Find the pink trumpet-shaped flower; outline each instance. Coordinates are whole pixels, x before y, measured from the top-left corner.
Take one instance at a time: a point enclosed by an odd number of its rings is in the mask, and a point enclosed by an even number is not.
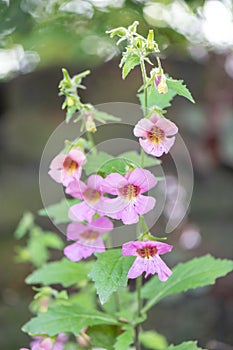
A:
[[[113,218],[122,220],[124,224],[132,224],[138,222],[139,216],[145,214],[153,209],[156,201],[153,197],[147,196],[142,195],[152,188],[157,184],[157,180],[151,172],[140,168],[136,168],[131,172],[127,173],[125,177],[117,173],[113,173],[107,176],[103,185],[106,192],[117,196],[116,198],[110,199],[106,202],[102,203],[102,210],[104,214]]]
[[[136,258],[128,273],[128,277],[133,279],[139,277],[143,272],[147,273],[145,275],[146,278],[150,274],[158,273],[158,278],[162,281],[166,281],[172,272],[160,257],[159,255],[164,254],[171,251],[173,247],[165,243],[156,241],[131,241],[126,243],[122,247],[122,255],[127,256],[136,256]]]
[[[73,222],[68,225],[67,230],[67,239],[76,241],[76,242],[68,246],[64,249],[64,253],[67,258],[73,261],[79,261],[86,258],[90,256],[96,252],[104,252],[105,248],[104,243],[101,236],[109,232],[113,229],[113,223],[107,218],[101,217],[86,225],[81,224]]]
[[[82,202],[74,205],[69,209],[69,217],[74,221],[80,222],[86,220],[91,223],[93,215],[101,208],[102,202],[103,201],[107,200],[102,190],[102,186],[105,180],[101,176],[97,175],[91,175],[87,181],[87,185],[81,181],[74,181],[70,183],[66,189],[66,193],[70,194],[72,196],[83,200]]]
[[[81,176],[82,168],[82,167],[86,162],[86,158],[83,152],[78,148],[74,148],[70,150],[68,154],[60,154],[55,157],[52,161],[50,165],[50,169],[49,174],[56,182],[61,183],[65,186],[66,186],[71,182],[75,180],[79,180]]]
[[[145,151],[145,152],[154,156],[159,157],[164,153],[167,154],[173,145],[175,141],[175,137],[173,135],[177,134],[178,130],[177,126],[169,120],[163,117],[157,115],[153,115],[150,119],[142,118],[136,125],[134,129],[134,134],[136,137],[140,137],[139,141],[141,146]]]

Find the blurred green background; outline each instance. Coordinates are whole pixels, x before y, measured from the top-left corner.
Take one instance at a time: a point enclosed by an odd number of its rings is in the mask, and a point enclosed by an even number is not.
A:
[[[195,182],[191,208],[188,216],[171,237],[175,245],[174,262],[183,261],[208,252],[217,257],[233,258],[233,180],[233,5],[231,0],[188,1],[104,0],[0,0],[0,144],[1,148],[0,193],[1,202],[0,221],[1,242],[0,251],[0,349],[14,350],[28,345],[28,337],[21,332],[19,327],[29,319],[28,304],[32,297],[31,288],[24,285],[24,279],[30,270],[29,265],[16,265],[14,259],[16,242],[13,238],[13,232],[24,211],[29,210],[35,213],[42,207],[39,190],[38,177],[39,162],[45,143],[55,128],[65,118],[61,108],[62,98],[58,97],[57,85],[62,77],[61,68],[66,67],[72,75],[90,67],[92,74],[86,78],[87,91],[82,92],[83,99],[94,104],[117,101],[137,103],[136,92],[141,83],[139,70],[135,69],[125,81],[121,81],[121,73],[118,67],[120,51],[104,32],[116,26],[127,26],[137,19],[140,23],[139,32],[145,36],[149,28],[155,29],[156,38],[160,46],[164,68],[172,77],[185,80],[196,101],[195,106],[178,97],[168,114],[179,126],[181,134],[190,152],[194,168]],[[178,343],[190,339],[198,339],[199,343],[209,349],[233,350],[233,285],[232,274],[218,281],[215,286],[167,300],[152,311],[145,327],[149,329],[154,328],[166,336],[170,342]],[[49,220],[38,218],[38,222],[48,228],[54,229]]]

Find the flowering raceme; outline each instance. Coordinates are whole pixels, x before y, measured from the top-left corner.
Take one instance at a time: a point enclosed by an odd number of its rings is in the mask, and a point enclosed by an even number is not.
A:
[[[158,278],[162,281],[166,281],[172,272],[159,256],[159,255],[164,254],[171,251],[173,247],[165,243],[156,241],[132,241],[125,243],[122,247],[122,255],[127,256],[137,256],[133,264],[128,273],[128,277],[133,279],[138,277],[145,271],[145,278],[150,274],[158,273]]]
[[[152,115],[149,119],[145,118],[141,119],[136,125],[134,129],[134,134],[136,137],[140,137],[139,141],[141,145],[145,152],[154,156],[159,157],[164,153],[167,154],[173,145],[175,141],[175,137],[173,135],[177,134],[178,130],[177,126],[169,120],[163,117],[156,115]]]
[[[66,186],[71,182],[75,180],[79,180],[81,176],[82,168],[82,167],[86,162],[86,158],[83,152],[78,148],[73,148],[67,153],[69,154],[60,154],[55,157],[52,161],[50,165],[50,169],[49,174],[56,182],[61,183],[65,186]]]
[[[67,239],[70,240],[76,241],[76,242],[68,246],[64,249],[64,253],[66,257],[73,261],[79,261],[86,258],[90,256],[96,252],[104,252],[105,248],[104,243],[101,236],[109,232],[113,229],[113,223],[107,218],[101,217],[86,225],[81,224],[73,222],[68,225],[67,230]]]
[[[81,181],[74,181],[70,183],[66,189],[66,193],[67,193],[76,198],[82,199],[83,202],[73,205],[69,210],[69,217],[74,221],[82,221],[86,220],[89,222],[91,222],[93,216],[99,208],[100,210],[102,205],[102,201],[107,200],[107,198],[103,196],[104,194],[102,190],[102,186],[105,180],[101,176],[97,175],[91,175],[87,181],[87,185]]]
[[[145,214],[153,209],[156,201],[153,197],[142,195],[146,192],[152,188],[157,184],[157,180],[151,172],[140,168],[136,168],[131,172],[127,173],[124,177],[118,173],[114,173],[110,174],[106,177],[103,185],[106,192],[113,195],[117,195],[117,197],[102,203],[102,212],[106,215],[115,219],[121,219],[124,224],[132,224],[138,222],[139,216]]]

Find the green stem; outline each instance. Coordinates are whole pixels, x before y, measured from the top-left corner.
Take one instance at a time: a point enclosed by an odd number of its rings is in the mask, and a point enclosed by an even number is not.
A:
[[[88,139],[91,145],[91,150],[92,154],[96,155],[97,153],[96,147],[94,141],[91,131],[90,133],[88,130],[87,135]]]
[[[142,59],[141,57],[140,64],[142,76],[144,87],[144,116],[148,115],[147,114],[147,88],[145,87],[147,82],[147,77],[145,65],[143,57]]]

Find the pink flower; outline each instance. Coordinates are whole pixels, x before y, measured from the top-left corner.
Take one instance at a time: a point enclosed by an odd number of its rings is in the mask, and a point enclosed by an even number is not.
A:
[[[55,157],[52,161],[50,165],[50,169],[49,174],[56,182],[61,183],[65,186],[66,186],[71,182],[75,180],[79,180],[81,176],[82,169],[82,165],[86,163],[86,158],[83,152],[78,148],[74,148],[70,150],[68,154],[60,154]]]
[[[146,273],[145,276],[146,277],[150,274],[158,273],[158,278],[162,281],[166,281],[172,272],[159,256],[159,255],[164,254],[171,251],[173,247],[165,243],[160,242],[156,241],[131,241],[126,243],[122,247],[122,255],[127,256],[136,256],[136,258],[128,273],[128,278],[136,278],[144,272]]]
[[[174,135],[178,132],[178,128],[174,123],[167,119],[163,117],[157,115],[153,115],[150,119],[142,118],[136,125],[134,129],[134,135],[141,138],[139,140],[140,144],[145,151],[145,152],[154,156],[159,157],[164,153],[168,153],[175,141],[175,137],[168,137]]]
[[[73,222],[68,225],[67,230],[67,240],[75,240],[76,242],[68,246],[64,249],[64,253],[67,258],[73,261],[79,261],[86,258],[90,256],[96,252],[105,252],[105,247],[103,241],[101,237],[102,235],[107,233],[113,229],[113,223],[109,219],[102,217],[86,225],[81,224]]]
[[[102,209],[105,215],[109,216],[116,219],[121,219],[124,224],[132,224],[138,222],[139,218],[139,215],[143,215],[153,209],[156,201],[153,197],[141,195],[146,192],[152,188],[157,184],[157,180],[151,172],[140,168],[136,168],[131,172],[127,173],[125,177],[117,173],[113,173],[109,175],[105,178],[104,187],[106,192],[117,196],[116,198],[110,199],[106,202],[102,202]]]
[[[64,346],[64,344],[68,341],[68,337],[65,334],[61,333],[57,336],[56,340],[52,340],[51,338],[47,337],[34,337],[32,342],[30,344],[31,350],[63,350]],[[28,350],[30,349],[23,348],[19,350]]]
[[[102,186],[105,180],[101,176],[97,175],[91,175],[87,181],[87,185],[80,181],[74,181],[69,184],[65,192],[76,198],[82,199],[83,202],[73,205],[69,210],[69,217],[74,221],[80,222],[86,220],[91,223],[93,215],[101,208],[102,201],[109,199],[103,196],[104,194],[102,190]]]

